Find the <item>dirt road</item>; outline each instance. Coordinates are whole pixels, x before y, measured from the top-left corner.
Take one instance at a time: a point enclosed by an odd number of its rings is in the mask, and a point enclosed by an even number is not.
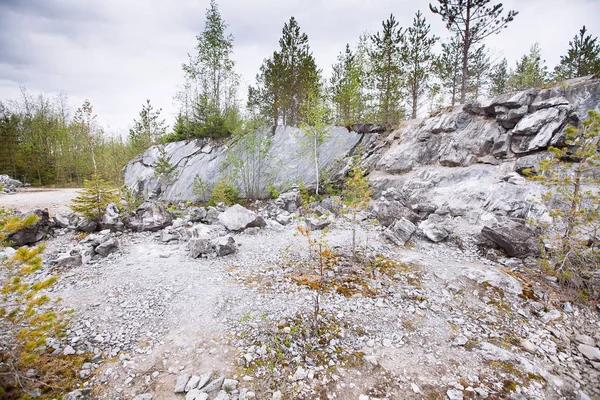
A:
[[[71,212],[69,206],[73,198],[75,198],[80,190],[79,188],[66,188],[58,189],[36,188],[20,188],[17,193],[12,195],[4,194],[0,194],[0,207],[15,209],[22,212],[37,209],[42,209],[47,208],[51,215],[59,213],[67,213]]]

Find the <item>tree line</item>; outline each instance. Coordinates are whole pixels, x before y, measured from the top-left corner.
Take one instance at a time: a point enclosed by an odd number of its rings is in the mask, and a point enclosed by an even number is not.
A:
[[[206,12],[205,27],[197,37],[196,47],[182,66],[184,84],[174,97],[180,109],[172,129],[168,131],[160,109],[155,109],[148,100],[142,108],[127,136],[109,135],[98,124],[91,104],[87,101],[72,113],[64,95],[53,98],[29,95],[24,89],[18,100],[0,102],[0,172],[36,185],[79,185],[96,170],[103,178],[120,183],[122,168],[129,159],[155,144],[201,137],[221,138],[270,126],[287,125],[301,126],[314,133],[327,124],[350,126],[356,123],[369,122],[392,128],[405,119],[425,115],[445,106],[454,105],[486,96],[541,86],[571,78],[600,73],[600,43],[584,26],[570,42],[558,65],[550,72],[537,43],[510,68],[506,59],[494,62],[492,53],[486,46],[485,40],[507,28],[518,14],[491,0],[440,0],[428,10],[446,23],[449,34],[445,40],[433,35],[425,14],[417,10],[411,26],[402,28],[392,13],[376,33],[363,33],[354,45],[347,44],[337,57],[330,76],[325,76],[312,53],[307,35],[293,16],[284,24],[278,48],[265,58],[242,106],[238,96],[240,81],[233,58],[234,39],[220,13],[216,0],[212,0]],[[98,166],[94,167],[91,154],[95,154]]]

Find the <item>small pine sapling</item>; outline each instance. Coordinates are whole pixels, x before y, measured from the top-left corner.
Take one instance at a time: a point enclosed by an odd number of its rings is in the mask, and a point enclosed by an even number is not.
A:
[[[80,194],[72,201],[71,209],[82,214],[87,218],[98,222],[104,214],[108,205],[118,201],[120,197],[117,190],[112,187],[109,183],[101,178],[98,174],[94,174],[90,180],[84,180],[84,188]]]
[[[361,167],[357,165],[355,165],[345,182],[344,188],[342,194],[343,204],[346,206],[352,217],[352,255],[356,260],[356,235],[357,223],[356,218],[359,211],[366,209],[371,199],[371,195],[375,192],[370,187],[369,183]]]
[[[171,163],[171,156],[167,154],[166,150],[164,147],[159,150],[159,155],[156,162],[154,166],[154,174],[157,179],[161,184],[166,186],[171,184],[176,180],[176,175],[177,166]]]
[[[549,252],[544,251],[543,258],[544,266],[563,280],[579,286],[585,285],[586,282],[600,266],[600,250],[598,246],[600,242],[600,179],[595,176],[594,172],[600,165],[600,155],[598,151],[600,140],[600,113],[591,110],[579,128],[571,126],[565,130],[565,146],[561,148],[549,147],[552,158],[542,161],[536,171],[525,171],[531,179],[539,182],[549,189],[540,200],[546,207],[553,223],[538,223],[545,233],[541,238],[551,247]]]

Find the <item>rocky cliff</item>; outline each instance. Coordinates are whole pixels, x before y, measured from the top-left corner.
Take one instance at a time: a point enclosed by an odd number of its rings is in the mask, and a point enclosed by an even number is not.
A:
[[[519,175],[524,169],[533,167],[550,154],[545,150],[551,145],[560,145],[564,140],[564,128],[581,120],[589,109],[600,109],[600,78],[586,77],[565,82],[556,87],[504,94],[494,98],[446,109],[431,118],[406,121],[394,132],[387,134],[359,134],[340,127],[332,128],[320,149],[321,166],[331,176],[341,176],[347,170],[349,156],[361,153],[363,164],[369,168],[371,181],[379,193],[390,186],[403,190],[405,203],[416,211],[447,209],[453,216],[463,216],[473,222],[499,215],[522,218],[528,217],[533,210],[530,201],[541,189]],[[125,183],[142,193],[156,193],[165,201],[193,199],[192,184],[197,173],[208,184],[215,184],[228,169],[227,153],[232,150],[225,145],[213,146],[203,139],[167,144],[164,149],[178,168],[178,176],[174,183],[161,189],[154,175],[154,168],[161,149],[156,145],[128,164],[124,170]],[[315,184],[315,173],[310,153],[303,144],[302,133],[298,128],[279,127],[271,137],[268,182],[281,189],[300,183]],[[267,194],[266,179],[260,193]]]

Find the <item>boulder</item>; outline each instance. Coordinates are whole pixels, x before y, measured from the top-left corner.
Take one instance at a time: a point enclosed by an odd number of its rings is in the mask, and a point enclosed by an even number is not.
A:
[[[68,254],[61,256],[51,262],[61,267],[76,267],[82,265],[83,261],[82,262],[82,257],[80,252],[74,249]]]
[[[219,223],[219,215],[222,213],[215,208],[216,207],[209,206],[207,209],[206,215],[202,221],[203,222],[209,224],[215,224]]]
[[[412,222],[404,218],[399,218],[401,219],[395,221],[394,224],[390,225],[384,232],[385,237],[393,243],[400,246],[404,246],[406,242],[408,242],[415,231],[416,227]]]
[[[342,211],[343,205],[342,200],[340,196],[330,196],[320,201],[320,206],[324,209],[336,215],[339,215]]]
[[[509,256],[514,257],[523,258],[533,256],[539,256],[539,244],[536,233],[523,223],[518,222],[508,219],[503,219],[492,226],[484,226],[481,231],[482,236],[492,242],[506,252]]]
[[[396,220],[404,218],[414,223],[419,220],[419,216],[410,209],[398,201],[390,201],[384,198],[378,201],[377,201],[373,208],[373,213],[382,225],[387,227],[394,223]]]
[[[307,218],[305,221],[306,225],[309,229],[311,231],[322,230],[329,226],[331,223],[327,219],[311,218]]]
[[[121,219],[121,214],[115,203],[112,203],[107,206],[105,213],[102,218],[101,224],[103,228],[107,228],[116,231],[120,231],[124,230],[124,225]]]
[[[189,251],[192,258],[196,258],[202,255],[212,253],[213,249],[210,235],[206,233],[202,233],[197,236],[190,239],[188,246]]]
[[[97,229],[98,225],[96,222],[90,219],[86,218],[83,218],[79,219],[76,225],[76,229],[81,232],[90,233],[94,232]]]
[[[386,127],[382,125],[380,125],[369,123],[358,123],[352,125],[351,130],[354,132],[361,134],[382,133],[386,131]]]
[[[50,227],[50,221],[48,211],[36,209],[34,211],[20,215],[21,219],[25,219],[35,215],[37,221],[25,228],[11,233],[7,235],[6,240],[13,243],[17,247],[33,244],[43,239],[48,234]]]
[[[118,241],[114,238],[109,238],[109,239],[100,244],[94,249],[96,253],[103,257],[105,257],[112,253],[116,252],[118,249],[119,245]]]
[[[53,216],[53,220],[56,225],[60,228],[68,228],[70,225],[70,216],[68,215],[61,214],[57,214]]]
[[[234,239],[230,236],[226,236],[212,240],[212,244],[217,256],[224,256],[236,253],[237,251],[237,247]]]
[[[8,175],[0,175],[0,186],[2,186],[2,190],[0,193],[10,194],[14,194],[15,193],[17,188],[23,186],[22,182],[18,180],[10,178]]]
[[[445,221],[443,217],[437,214],[431,214],[427,220],[423,221],[419,224],[419,228],[428,239],[434,242],[440,242],[444,240],[448,237],[449,233],[448,229],[446,228]]]
[[[263,218],[256,215],[256,213],[238,204],[236,204],[228,208],[218,216],[219,222],[225,226],[230,231],[239,232],[250,227],[264,227],[266,224]]]
[[[533,114],[529,114],[519,121],[512,131],[512,150],[516,153],[524,153],[547,148],[553,136],[563,125],[566,121],[570,110],[568,106],[562,106],[558,107],[540,109]]]
[[[195,207],[190,209],[189,208],[189,213],[188,220],[191,222],[199,222],[203,221],[206,217],[207,212],[205,208],[203,207]]]
[[[145,231],[149,231],[153,232],[162,229],[171,224],[173,217],[171,213],[166,210],[164,205],[151,203],[144,203],[136,209],[133,215],[125,219],[125,225],[129,228],[138,232]]]
[[[280,208],[290,213],[295,212],[302,204],[302,198],[300,192],[296,189],[283,193],[281,193],[275,201],[275,204]]]

